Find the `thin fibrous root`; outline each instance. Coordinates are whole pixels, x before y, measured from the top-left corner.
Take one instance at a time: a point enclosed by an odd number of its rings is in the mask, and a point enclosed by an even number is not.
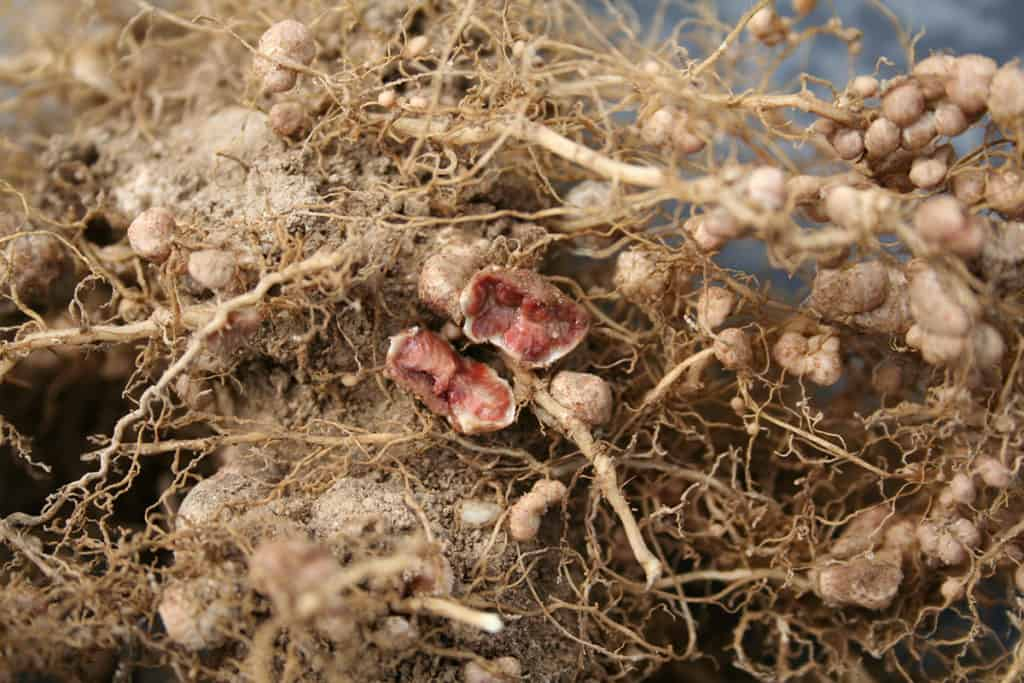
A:
[[[707,348],[692,355],[681,362],[665,375],[654,388],[650,390],[644,398],[640,411],[662,400],[672,386],[686,370],[695,367],[702,367],[714,354],[713,348]]]
[[[233,445],[273,443],[277,441],[290,442],[333,448],[373,445],[392,445],[424,439],[428,434],[419,431],[399,432],[355,432],[339,435],[323,435],[292,431],[282,431],[267,425],[266,430],[261,429],[240,433],[231,433],[188,439],[171,439],[164,441],[143,443],[123,444],[120,451],[138,455],[159,455],[178,451],[207,452],[219,447]],[[81,458],[85,462],[97,460],[99,451],[84,454]]]
[[[10,514],[2,521],[6,524],[29,527],[37,526],[51,520],[75,490],[83,490],[95,481],[101,480],[107,476],[115,454],[120,450],[129,427],[146,416],[154,402],[165,394],[172,381],[190,366],[203,349],[207,339],[227,327],[232,313],[258,304],[272,287],[306,276],[341,267],[349,257],[342,253],[318,253],[306,259],[263,277],[252,290],[224,302],[218,306],[207,323],[194,333],[184,353],[165,371],[157,382],[146,389],[140,397],[136,409],[120,418],[115,426],[109,444],[97,453],[100,464],[97,469],[66,485],[53,495],[38,515],[31,515],[19,512]]]
[[[31,333],[13,341],[0,345],[0,354],[23,354],[34,350],[61,347],[70,347],[104,343],[124,344],[159,337],[164,329],[174,323],[188,329],[196,329],[209,322],[217,308],[205,303],[181,309],[176,315],[166,308],[159,308],[146,319],[138,322],[121,325],[95,325],[83,330],[78,326],[45,330]],[[16,362],[13,358],[8,360],[12,363]]]
[[[612,182],[659,189],[677,201],[697,204],[716,203],[726,209],[741,222],[758,225],[764,222],[755,210],[749,207],[726,182],[713,175],[692,179],[685,179],[668,169],[652,166],[626,163],[594,150],[559,133],[548,127],[519,115],[509,117],[504,123],[492,125],[472,125],[452,129],[445,121],[405,117],[392,122],[393,129],[419,138],[438,137],[451,144],[479,144],[499,138],[512,137],[528,143],[537,145],[568,161],[593,172]]]

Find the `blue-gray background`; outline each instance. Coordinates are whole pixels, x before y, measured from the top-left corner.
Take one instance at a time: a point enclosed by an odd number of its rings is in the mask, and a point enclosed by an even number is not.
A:
[[[1000,63],[1024,56],[1024,0],[886,0],[885,5],[899,20],[908,35],[922,34],[916,43],[915,53],[917,60],[935,51],[950,51],[956,54],[975,52],[988,55]],[[888,58],[893,64],[879,68],[880,77],[889,77],[907,70],[906,53],[891,19],[880,10],[878,3],[867,0],[819,0],[816,11],[798,25],[821,24],[836,13],[846,26],[863,30],[863,49],[853,66],[855,73],[873,73],[880,57]],[[774,88],[798,89],[796,78],[803,71],[827,80],[842,88],[852,73],[845,45],[831,37],[823,36],[804,46],[781,66]],[[806,277],[792,279],[785,273],[769,269],[762,244],[750,240],[742,240],[729,244],[716,259],[722,265],[755,274],[764,282],[769,282],[777,295],[791,299],[800,298],[805,290]],[[723,23],[732,25],[755,4],[757,0],[720,0],[714,4]],[[633,0],[627,3],[641,20],[648,21],[659,6],[658,0]],[[962,154],[981,142],[980,127],[954,141],[958,152]],[[663,38],[667,37],[675,23],[693,14],[682,8],[673,8],[665,17]],[[790,0],[777,0],[780,15],[792,16]],[[808,123],[813,119],[793,112],[794,119]],[[817,90],[819,96],[828,96],[825,91]]]
[[[1001,62],[1024,55],[1021,37],[1024,33],[1024,3],[1020,0],[887,0],[886,4],[912,33],[924,28],[928,33],[919,43],[918,54],[927,54],[929,50],[952,49],[957,52],[978,52],[986,54]],[[872,3],[865,0],[819,0],[818,8],[812,18],[825,18],[835,12],[848,24],[865,30],[864,66],[871,67],[876,56],[900,54],[899,44],[891,26]],[[815,71],[835,70],[832,76],[845,77],[845,57],[835,49],[836,43],[825,39],[814,55]],[[733,22],[755,3],[751,0],[720,0],[716,3],[723,19]],[[650,16],[657,6],[656,0],[633,0],[631,4],[641,16]],[[781,14],[790,14],[789,0],[779,0],[778,5]]]

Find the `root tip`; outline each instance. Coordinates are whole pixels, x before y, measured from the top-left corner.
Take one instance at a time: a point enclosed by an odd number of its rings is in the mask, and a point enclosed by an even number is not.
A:
[[[657,560],[652,560],[645,563],[644,567],[646,578],[646,583],[645,590],[650,591],[661,577],[663,570],[661,562]]]
[[[494,634],[501,632],[504,627],[503,621],[498,615],[489,613],[481,616],[480,625],[483,630],[489,633]]]

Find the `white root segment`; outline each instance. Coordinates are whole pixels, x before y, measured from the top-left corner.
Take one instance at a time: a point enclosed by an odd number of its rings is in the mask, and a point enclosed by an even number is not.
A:
[[[507,364],[514,374],[516,383],[532,398],[535,409],[542,420],[556,427],[575,443],[594,468],[596,486],[619,518],[634,556],[643,569],[646,577],[646,587],[649,591],[659,579],[663,571],[662,563],[649,549],[634,516],[619,486],[613,460],[607,453],[604,445],[595,440],[588,426],[557,401],[538,378],[530,371],[509,360]],[[708,356],[714,352],[708,349]]]
[[[496,634],[504,630],[504,623],[499,615],[474,609],[445,598],[424,596],[409,599],[393,605],[396,610],[417,613],[423,612],[466,624],[491,634]]]

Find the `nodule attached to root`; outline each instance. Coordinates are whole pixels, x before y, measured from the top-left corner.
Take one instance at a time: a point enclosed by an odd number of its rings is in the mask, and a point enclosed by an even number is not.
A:
[[[145,260],[157,263],[162,263],[169,257],[173,244],[173,240],[177,225],[172,212],[164,207],[154,207],[143,212],[136,217],[130,225],[127,232],[129,243],[135,253]]]
[[[216,291],[227,288],[233,281],[237,272],[238,257],[230,252],[218,249],[206,249],[194,252],[189,256],[188,265],[188,273],[197,284],[204,288]]]
[[[939,53],[930,55],[915,64],[912,73],[924,96],[929,100],[935,100],[944,96],[946,84],[950,77],[955,59],[952,55]]]
[[[961,256],[968,257],[977,256],[981,251],[988,233],[987,227],[983,218],[969,215],[957,199],[947,195],[930,198],[920,205],[915,213],[914,224],[918,234],[927,242]]]
[[[291,62],[307,67],[316,55],[316,46],[311,34],[305,25],[297,21],[289,19],[274,24],[261,37],[257,48],[260,54],[255,57],[253,67],[257,76],[261,81],[263,90],[268,93],[281,93],[292,89],[296,84],[298,72],[282,62]]]
[[[999,460],[992,456],[984,455],[977,458],[975,465],[978,474],[986,486],[1001,490],[1006,489],[1011,485],[1014,479],[1013,471]]]
[[[813,573],[815,591],[826,603],[840,606],[849,605],[874,610],[881,610],[889,607],[897,595],[904,576],[901,569],[899,556],[891,551],[883,551],[871,557],[856,557],[845,561],[825,560]]]
[[[958,106],[969,116],[982,114],[986,108],[991,85],[997,70],[997,64],[991,58],[976,54],[968,54],[957,57],[953,62],[949,78],[946,83],[946,93],[952,103]]]
[[[895,123],[881,116],[871,123],[865,134],[864,141],[864,146],[869,157],[873,159],[882,159],[893,153],[899,148],[901,140],[901,130]]]
[[[613,281],[618,291],[629,301],[642,307],[646,307],[657,304],[666,294],[671,280],[667,267],[660,264],[655,260],[654,256],[646,251],[631,249],[618,254]]]
[[[911,80],[907,80],[889,89],[882,98],[882,108],[886,119],[901,127],[905,127],[917,122],[925,112],[925,102],[924,97],[917,83]]]
[[[509,515],[509,530],[514,540],[525,541],[535,538],[540,528],[542,517],[550,506],[563,500],[568,492],[565,485],[556,480],[539,480],[533,486],[530,492],[523,496],[511,507]]]
[[[773,8],[766,7],[759,10],[752,16],[747,25],[747,29],[754,38],[766,46],[774,46],[786,40],[789,28],[788,22],[778,16]]]
[[[304,131],[308,123],[305,110],[301,103],[292,101],[276,102],[271,108],[268,115],[270,127],[277,135],[287,138],[295,137]]]
[[[703,329],[713,331],[722,325],[732,313],[737,300],[736,295],[730,290],[723,287],[713,286],[708,286],[702,292],[698,300],[697,309],[698,322]]]
[[[840,353],[840,341],[833,328],[818,326],[808,321],[798,320],[787,328],[776,342],[772,353],[773,357],[783,369],[799,377],[805,377],[813,383],[824,386],[830,386],[839,381],[843,371],[842,359]]]
[[[169,639],[188,650],[197,651],[218,647],[226,642],[230,634],[232,626],[239,617],[239,589],[231,582],[225,582],[212,577],[201,577],[184,581],[173,581],[164,588],[158,612]]]
[[[735,371],[749,370],[752,366],[754,359],[752,346],[748,336],[741,328],[729,328],[722,331],[715,336],[713,348],[715,356],[725,369]]]
[[[1021,125],[1024,118],[1024,71],[1017,62],[1011,62],[1002,66],[996,73],[992,80],[987,102],[988,109],[992,119],[1010,135],[1017,135],[1015,128]]]
[[[958,566],[967,562],[970,551],[981,545],[981,536],[976,524],[962,517],[953,517],[946,519],[937,519],[925,520],[918,526],[917,537],[922,553],[938,564],[946,566]]]
[[[303,538],[283,538],[266,541],[257,546],[249,561],[249,579],[254,589],[268,596],[279,613],[290,615],[302,608],[309,608],[310,600],[324,583],[340,571],[341,565],[325,546],[313,543]]]
[[[607,423],[611,418],[613,410],[613,397],[610,385],[602,378],[589,373],[562,371],[555,375],[550,386],[550,391],[555,400],[572,411],[575,416],[590,426],[598,426]]]
[[[418,285],[418,294],[420,299],[429,309],[461,326],[465,319],[460,303],[460,298],[465,287],[484,263],[485,245],[480,242],[474,243],[456,241],[442,247],[439,251],[426,259],[420,273]]]
[[[0,244],[0,285],[4,296],[8,295],[7,286],[23,303],[42,304],[55,300],[55,294],[74,272],[64,244],[55,235],[41,232],[22,235]]]

